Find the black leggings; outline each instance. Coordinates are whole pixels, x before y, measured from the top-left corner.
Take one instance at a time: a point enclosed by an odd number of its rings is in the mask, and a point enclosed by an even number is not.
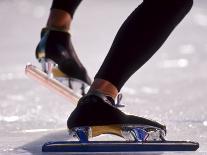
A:
[[[117,34],[110,49],[108,54],[105,59],[101,67],[95,77],[96,78],[107,80],[117,87],[119,91],[125,83],[131,76],[134,73],[146,62],[150,59],[153,55],[162,45],[168,37],[173,30],[189,11],[193,4],[193,0],[144,0],[129,16],[126,20],[122,25]],[[80,0],[54,0],[52,8],[55,8],[55,1],[59,2],[59,9],[63,9],[73,15],[74,11],[78,5],[82,1]],[[60,8],[60,3],[65,4]],[[66,10],[66,8],[66,4],[68,6]],[[68,5],[74,5],[73,7]]]
[[[75,11],[78,6],[82,0],[53,0],[52,6],[51,9],[56,9],[63,10],[67,12],[71,15],[72,18],[73,16]]]

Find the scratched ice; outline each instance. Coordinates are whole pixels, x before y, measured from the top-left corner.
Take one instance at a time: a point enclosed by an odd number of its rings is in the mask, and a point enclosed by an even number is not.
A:
[[[206,40],[207,32],[207,0],[200,0],[194,1],[195,5],[191,12],[185,19],[176,29],[166,42],[165,46],[160,49],[151,60],[130,79],[122,90],[124,96],[123,101],[126,106],[123,110],[129,113],[158,120],[167,125],[167,138],[171,140],[190,140],[199,141],[200,145],[200,149],[194,153],[172,153],[172,155],[207,155],[207,106],[206,102],[207,90],[207,60],[206,62],[207,46]],[[24,74],[24,67],[27,62],[37,63],[34,54],[35,47],[39,39],[40,31],[45,25],[51,4],[51,0],[40,1],[30,0],[12,0],[12,1],[0,0],[0,21],[1,25],[0,34],[0,53],[1,57],[0,66],[0,138],[0,154],[4,155],[9,154],[42,155],[41,149],[41,145],[47,141],[64,140],[68,140],[68,134],[66,126],[66,121],[69,115],[75,106],[69,103],[61,97],[42,87],[35,82],[27,78]],[[75,15],[72,28],[74,45],[81,59],[93,77],[101,64],[103,59],[107,52],[120,25],[128,15],[141,1],[133,0],[128,1],[124,0],[99,1],[95,0],[83,1]],[[112,136],[106,138],[113,140]],[[169,153],[163,153],[163,155],[169,155]]]

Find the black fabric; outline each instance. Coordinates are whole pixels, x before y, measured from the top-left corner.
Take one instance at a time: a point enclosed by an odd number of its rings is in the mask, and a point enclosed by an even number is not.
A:
[[[106,80],[110,82],[116,86],[119,91],[125,83],[141,66],[145,64],[162,45],[176,26],[182,20],[192,7],[193,0],[144,0],[130,15],[123,24],[119,30],[109,51],[109,52],[102,65],[95,77]],[[52,9],[59,9],[64,10],[73,16],[74,12],[79,4],[80,4],[81,0],[53,0]]]
[[[82,0],[53,0],[52,6],[51,9],[58,9],[63,10],[67,12],[71,15],[72,18],[73,16],[75,11],[78,6]]]
[[[120,90],[125,83],[130,77],[134,73],[147,61],[153,56],[153,55],[162,45],[179,22],[181,21],[191,8],[194,0],[144,0],[130,15],[123,24],[119,30],[110,49],[110,50],[101,67],[95,77],[109,81],[113,84]]]

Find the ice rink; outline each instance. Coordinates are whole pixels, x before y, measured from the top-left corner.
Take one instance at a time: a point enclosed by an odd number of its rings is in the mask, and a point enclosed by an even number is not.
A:
[[[207,0],[195,0],[193,8],[191,11],[168,39],[162,48],[128,81],[122,91],[124,97],[122,102],[127,106],[122,111],[158,120],[166,124],[168,130],[167,139],[174,140],[191,140],[200,142],[200,147],[197,152],[175,153],[169,154],[203,155],[207,155],[207,64]],[[71,112],[75,108],[72,104],[67,102],[64,98],[43,87],[25,76],[24,71],[25,65],[29,62],[39,65],[35,60],[34,51],[39,40],[41,27],[44,27],[48,16],[51,0],[0,0],[0,7],[0,72],[0,154],[10,154],[41,155],[41,145],[50,140],[62,140],[67,139],[66,121]],[[75,15],[71,30],[72,38],[75,48],[80,58],[90,74],[93,77],[101,64],[110,46],[117,31],[121,24],[131,12],[141,1],[137,0],[86,0],[82,2]]]

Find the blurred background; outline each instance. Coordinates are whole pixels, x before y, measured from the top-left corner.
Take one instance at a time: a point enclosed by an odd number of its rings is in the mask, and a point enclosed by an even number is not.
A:
[[[74,106],[61,97],[48,90],[25,76],[24,71],[25,65],[30,62],[38,66],[34,56],[35,49],[40,37],[41,28],[45,27],[51,4],[51,0],[0,0],[0,89],[0,154],[41,154],[40,148],[43,143],[49,140],[60,140],[67,139],[66,121]],[[206,102],[207,90],[207,16],[207,0],[199,0],[195,2],[192,10],[175,30],[161,49],[157,52],[153,58],[149,61],[130,79],[122,90],[124,96],[123,101],[127,107],[121,109],[126,112],[155,119],[166,124],[168,129],[168,133],[167,138],[173,140],[187,140],[199,141],[201,145],[199,151],[193,154],[207,154],[207,106]],[[73,43],[80,58],[90,74],[92,78],[100,66],[108,50],[119,27],[126,18],[141,2],[140,0],[107,0],[103,1],[99,0],[84,0],[79,7],[74,17],[71,31]]]

